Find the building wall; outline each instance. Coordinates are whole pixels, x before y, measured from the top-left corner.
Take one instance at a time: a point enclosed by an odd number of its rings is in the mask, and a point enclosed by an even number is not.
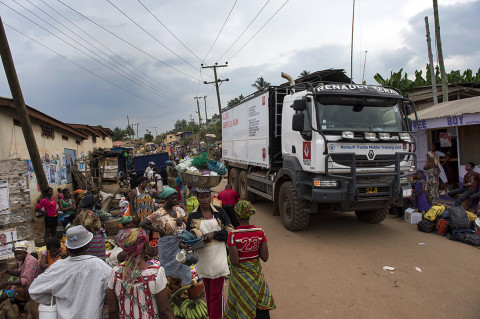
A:
[[[34,218],[33,212],[30,207],[30,201],[29,182],[27,176],[27,166],[26,161],[14,159],[12,160],[0,160],[0,180],[4,181],[8,181],[8,189],[9,193],[8,200],[9,206],[7,211],[3,211],[0,215],[0,232],[10,233],[10,229],[16,231],[17,240],[27,240],[33,243],[34,237]],[[13,253],[11,253],[11,246],[14,241],[7,238],[7,245],[2,246],[2,252],[0,259],[13,258]],[[9,254],[5,253],[8,249]]]
[[[168,134],[165,138],[165,143],[176,142],[178,142],[180,139],[180,137],[174,134]]]
[[[75,151],[77,159],[87,155],[97,148],[111,148],[113,143],[111,137],[106,137],[104,141],[101,137],[97,137],[97,142],[93,143],[91,135],[86,141],[66,131],[47,125],[49,127],[54,129],[54,138],[51,138],[42,136],[42,130],[40,121],[31,118],[32,127],[39,151],[41,157],[46,171],[47,177],[50,181],[49,185],[56,191],[57,188],[72,188],[72,184],[66,179],[67,173],[67,164],[68,158],[65,153],[65,149]],[[21,127],[13,123],[14,110],[4,108],[0,110],[0,160],[4,160],[18,158],[26,161],[28,169],[27,177],[29,182],[31,205],[35,205],[41,194],[40,190],[38,189],[36,176],[31,165],[29,162],[30,158]]]

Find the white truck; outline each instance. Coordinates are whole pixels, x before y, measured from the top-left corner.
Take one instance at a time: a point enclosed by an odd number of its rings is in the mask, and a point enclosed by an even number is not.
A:
[[[228,169],[229,184],[238,191],[241,198],[252,201],[260,197],[273,201],[273,214],[281,216],[284,226],[292,231],[305,229],[309,225],[310,215],[325,211],[354,211],[359,220],[370,223],[378,223],[382,221],[391,207],[402,205],[402,198],[408,196],[408,176],[414,173],[416,164],[415,143],[410,131],[411,123],[410,114],[416,118],[414,103],[403,97],[396,89],[375,86],[346,83],[304,83],[296,85],[291,77],[283,73],[283,77],[289,79],[289,85],[269,88],[252,94],[236,104],[222,110],[222,157]]]

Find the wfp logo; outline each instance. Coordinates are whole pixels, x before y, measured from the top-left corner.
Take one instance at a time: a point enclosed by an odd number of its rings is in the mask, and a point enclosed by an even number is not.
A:
[[[328,147],[329,152],[334,152],[335,150],[335,145],[330,144]]]

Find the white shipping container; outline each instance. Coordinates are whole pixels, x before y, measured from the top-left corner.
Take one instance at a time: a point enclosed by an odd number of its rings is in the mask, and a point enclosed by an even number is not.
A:
[[[268,91],[239,105],[222,113],[222,141],[223,159],[228,161],[253,165],[268,168],[270,167],[268,150],[269,136],[269,128]]]

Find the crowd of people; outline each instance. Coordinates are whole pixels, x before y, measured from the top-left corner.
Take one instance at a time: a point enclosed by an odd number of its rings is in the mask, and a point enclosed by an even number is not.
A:
[[[53,196],[53,188],[44,189],[44,196],[35,209],[38,216],[44,215],[46,248],[39,257],[29,251],[27,242],[19,242],[14,247],[17,270],[5,272],[14,279],[0,284],[2,301],[7,299],[24,306],[30,299],[41,304],[56,304],[58,318],[102,318],[108,304],[108,318],[175,318],[168,300],[175,291],[192,283],[192,272],[190,267],[178,261],[175,256],[183,250],[192,251],[192,247],[186,244],[182,234],[190,233],[204,241],[204,247],[193,252],[198,258],[195,269],[203,284],[209,318],[269,318],[269,311],[275,308],[273,298],[263,275],[260,260],[268,261],[268,249],[266,235],[262,229],[251,224],[249,219],[255,212],[250,202],[239,200],[238,194],[229,184],[218,196],[217,205],[212,204],[212,189],[190,187],[182,184],[176,175],[175,162],[171,161],[167,170],[168,180],[163,187],[163,180],[155,178],[154,163],[147,168],[145,175],[137,178],[136,186],[127,193],[121,204],[122,216],[119,222],[122,227],[115,239],[116,251],[107,258],[105,244],[107,238],[102,218],[101,199],[97,189],[72,193],[67,190],[59,190],[56,201]],[[66,232],[63,243],[57,238],[56,229],[61,224],[65,226]],[[228,299],[225,303],[224,282],[229,277]],[[150,245],[153,239],[156,246]]]
[[[442,165],[442,157],[448,156],[436,150],[435,144],[432,144],[430,151],[426,156],[427,160],[422,170],[416,171],[412,183],[412,195],[410,198],[410,204],[420,212],[425,213],[433,206],[439,204],[441,200],[440,195],[445,196],[444,200],[455,200],[454,206],[461,206],[468,198],[465,209],[478,214],[480,213],[480,206],[478,201],[480,198],[480,174],[474,171],[475,165],[472,161],[465,165],[466,174],[463,178],[463,182],[460,187],[449,191],[446,189],[440,191],[441,184],[445,187],[448,180]]]

